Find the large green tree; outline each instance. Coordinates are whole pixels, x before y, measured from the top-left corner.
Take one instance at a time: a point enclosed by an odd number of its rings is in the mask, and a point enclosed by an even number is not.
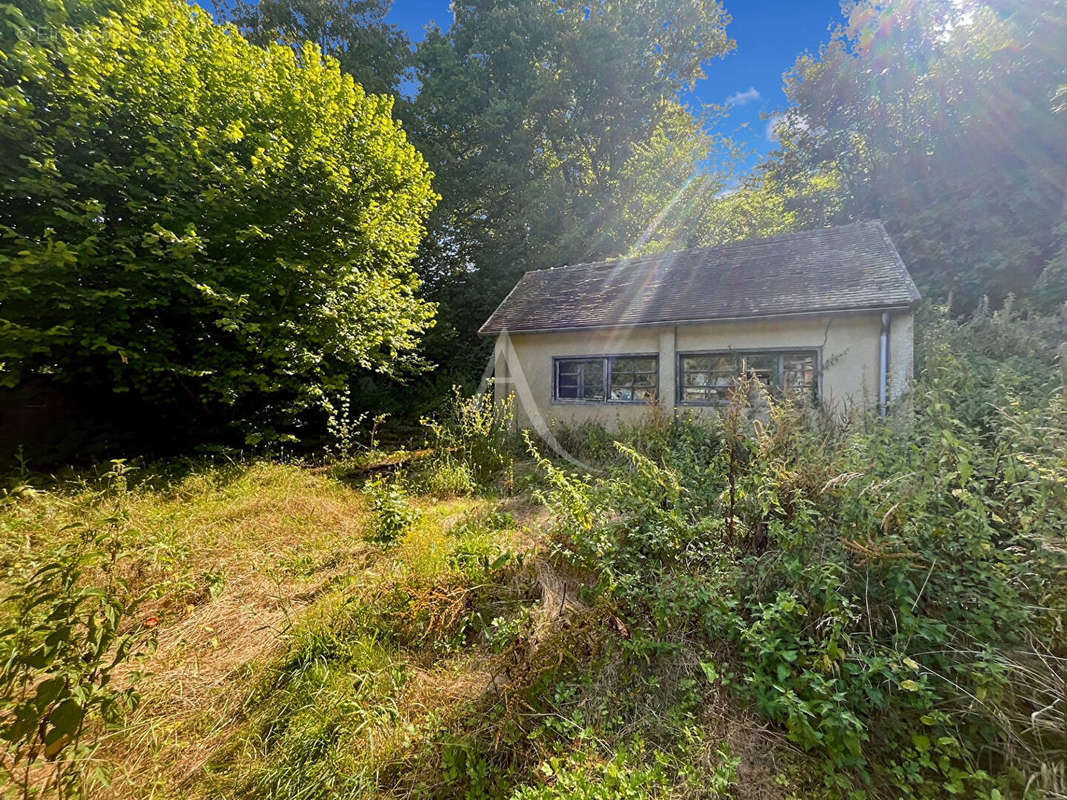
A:
[[[791,106],[777,126],[783,146],[767,167],[772,180],[811,218],[820,206],[831,221],[882,217],[920,285],[929,293],[953,300],[957,308],[971,308],[984,293],[996,300],[1010,292],[1028,293],[1060,248],[1057,226],[1063,221],[1067,170],[1067,115],[1055,113],[1067,69],[1067,7],[1059,0],[862,0],[847,10],[847,20],[816,56],[802,55],[785,81]],[[819,176],[835,178],[839,190],[817,197],[809,190]]]
[[[472,0],[454,4],[455,22],[447,32],[431,30],[415,55],[418,96],[400,113],[415,140],[434,167],[443,201],[432,218],[431,232],[419,257],[419,268],[442,303],[442,324],[435,333],[439,360],[471,352],[472,333],[525,270],[618,255],[647,240],[647,230],[665,209],[678,209],[678,196],[714,146],[697,117],[679,106],[678,93],[693,86],[709,62],[734,47],[725,30],[729,18],[721,4],[704,0],[637,0],[587,3],[564,0]]]
[[[217,16],[234,22],[249,41],[263,46],[275,42],[291,45],[299,54],[306,42],[313,42],[326,54],[337,58],[343,71],[350,73],[367,92],[391,92],[397,89],[410,68],[411,44],[405,32],[385,20],[392,4],[389,0],[238,0],[234,3],[217,3]]]
[[[215,411],[257,430],[321,404],[361,371],[394,373],[416,364],[415,348],[434,317],[434,306],[418,296],[419,280],[410,267],[435,200],[428,166],[391,117],[391,99],[368,94],[313,44],[298,53],[280,44],[259,48],[179,0],[132,0],[92,14],[81,0],[66,0],[23,13],[8,5],[7,20],[18,27],[5,43],[0,101],[0,376],[9,386],[36,374],[82,389],[136,394],[158,409]]]

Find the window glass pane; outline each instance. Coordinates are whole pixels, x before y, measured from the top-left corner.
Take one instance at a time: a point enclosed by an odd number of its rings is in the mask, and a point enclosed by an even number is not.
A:
[[[740,371],[740,359],[732,354],[707,354],[707,355],[682,356],[682,402],[723,403],[728,401],[736,376]]]
[[[743,356],[742,372],[747,376],[753,374],[767,386],[775,386],[777,382],[777,364],[778,356],[774,353],[748,353]]]
[[[683,387],[682,399],[687,402],[702,402],[718,404],[723,404],[727,403],[734,389],[734,383],[732,379],[724,378],[715,378],[715,383],[699,387],[687,386]]]
[[[705,372],[716,372],[734,376],[737,372],[736,360],[734,356],[726,354],[715,355],[683,356],[682,361],[682,368],[684,373]]]
[[[680,356],[679,394],[681,402],[724,404],[729,402],[737,376],[753,374],[767,386],[792,392],[801,391],[816,396],[818,383],[817,368],[817,354],[813,351],[767,351],[684,355]]]
[[[563,359],[557,361],[556,388],[556,397],[560,399],[583,400],[603,400],[603,381],[604,359]]]
[[[681,359],[683,372],[688,373],[698,371],[709,371],[711,367],[712,356],[685,356]]]
[[[578,399],[578,383],[575,376],[565,376],[561,373],[557,382],[557,397],[564,399]]]
[[[610,359],[611,400],[619,401],[644,402],[655,399],[658,380],[658,357],[618,357]]]
[[[782,385],[783,391],[797,393],[815,393],[817,385],[816,366],[816,353],[809,352],[807,353],[783,353],[782,358]]]
[[[590,360],[583,363],[581,388],[582,386],[582,400],[604,400],[604,359]]]
[[[557,397],[563,399],[579,399],[579,394],[578,388],[579,384],[580,361],[557,361]]]

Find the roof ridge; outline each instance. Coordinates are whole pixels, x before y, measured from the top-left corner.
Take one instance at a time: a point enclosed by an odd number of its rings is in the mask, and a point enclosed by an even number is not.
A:
[[[884,233],[884,227],[878,218],[868,220],[859,220],[841,225],[834,225],[780,233],[761,237],[741,239],[707,246],[670,250],[630,257],[622,256],[594,261],[528,270],[523,274],[558,272],[564,270],[591,269],[613,265],[629,265],[680,254],[687,254],[724,249],[734,246],[759,244],[815,235],[830,231],[838,231],[866,225],[878,225]]]

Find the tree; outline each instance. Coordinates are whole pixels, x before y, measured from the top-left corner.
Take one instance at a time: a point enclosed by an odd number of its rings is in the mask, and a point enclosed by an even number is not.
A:
[[[436,200],[426,163],[391,117],[391,99],[367,94],[314,44],[297,53],[279,44],[260,49],[180,0],[133,0],[77,29],[68,20],[85,15],[80,0],[65,0],[48,13],[57,36],[37,37],[39,22],[11,13],[23,34],[4,55],[0,125],[0,357],[7,386],[38,374],[85,391],[136,394],[162,413],[218,413],[256,432],[322,404],[359,372],[395,373],[419,366],[414,350],[434,318],[434,306],[418,296],[419,280],[409,266],[424,231],[424,222]]]
[[[622,3],[533,0],[472,0],[454,6],[455,22],[447,33],[432,29],[417,50],[415,71],[420,93],[401,115],[435,170],[444,200],[437,210],[417,264],[444,310],[435,353],[443,362],[458,350],[478,358],[472,334],[525,270],[627,253],[698,169],[714,143],[695,118],[678,104],[678,92],[691,87],[711,60],[734,47],[724,31],[729,18],[721,4],[699,0],[631,0]],[[654,151],[667,155],[662,161],[648,156]]]
[[[1053,112],[1066,61],[1063,6],[1058,0],[968,0],[862,0],[849,9],[848,18],[816,56],[802,56],[785,80],[791,105],[779,127],[784,144],[767,169],[783,188],[807,182],[815,175],[835,174],[840,182],[830,219],[837,221],[882,217],[923,290],[970,309],[984,293],[998,299],[1012,292],[1027,293],[1059,246],[1055,230],[1062,220],[1067,179],[1067,119]]]
[[[239,0],[234,4],[218,3],[216,16],[234,22],[250,42],[263,46],[275,42],[287,44],[300,53],[308,40],[318,45],[322,52],[337,59],[343,71],[351,75],[367,92],[396,92],[409,69],[411,58],[411,44],[404,31],[384,21],[392,4],[391,0],[260,0],[252,3]]]

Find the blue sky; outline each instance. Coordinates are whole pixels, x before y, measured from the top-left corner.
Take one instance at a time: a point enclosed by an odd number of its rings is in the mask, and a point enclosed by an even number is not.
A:
[[[738,46],[731,54],[708,65],[708,77],[697,85],[692,99],[704,103],[722,103],[733,97],[731,114],[719,129],[746,144],[755,152],[750,164],[760,155],[775,147],[767,134],[767,121],[760,116],[782,110],[787,103],[782,88],[782,73],[790,68],[798,55],[806,51],[816,52],[820,44],[828,39],[830,26],[842,19],[838,0],[727,0],[726,6],[733,19],[726,31]],[[432,21],[445,30],[452,23],[449,0],[396,0],[387,19],[406,30],[415,41],[422,38],[425,26]]]

